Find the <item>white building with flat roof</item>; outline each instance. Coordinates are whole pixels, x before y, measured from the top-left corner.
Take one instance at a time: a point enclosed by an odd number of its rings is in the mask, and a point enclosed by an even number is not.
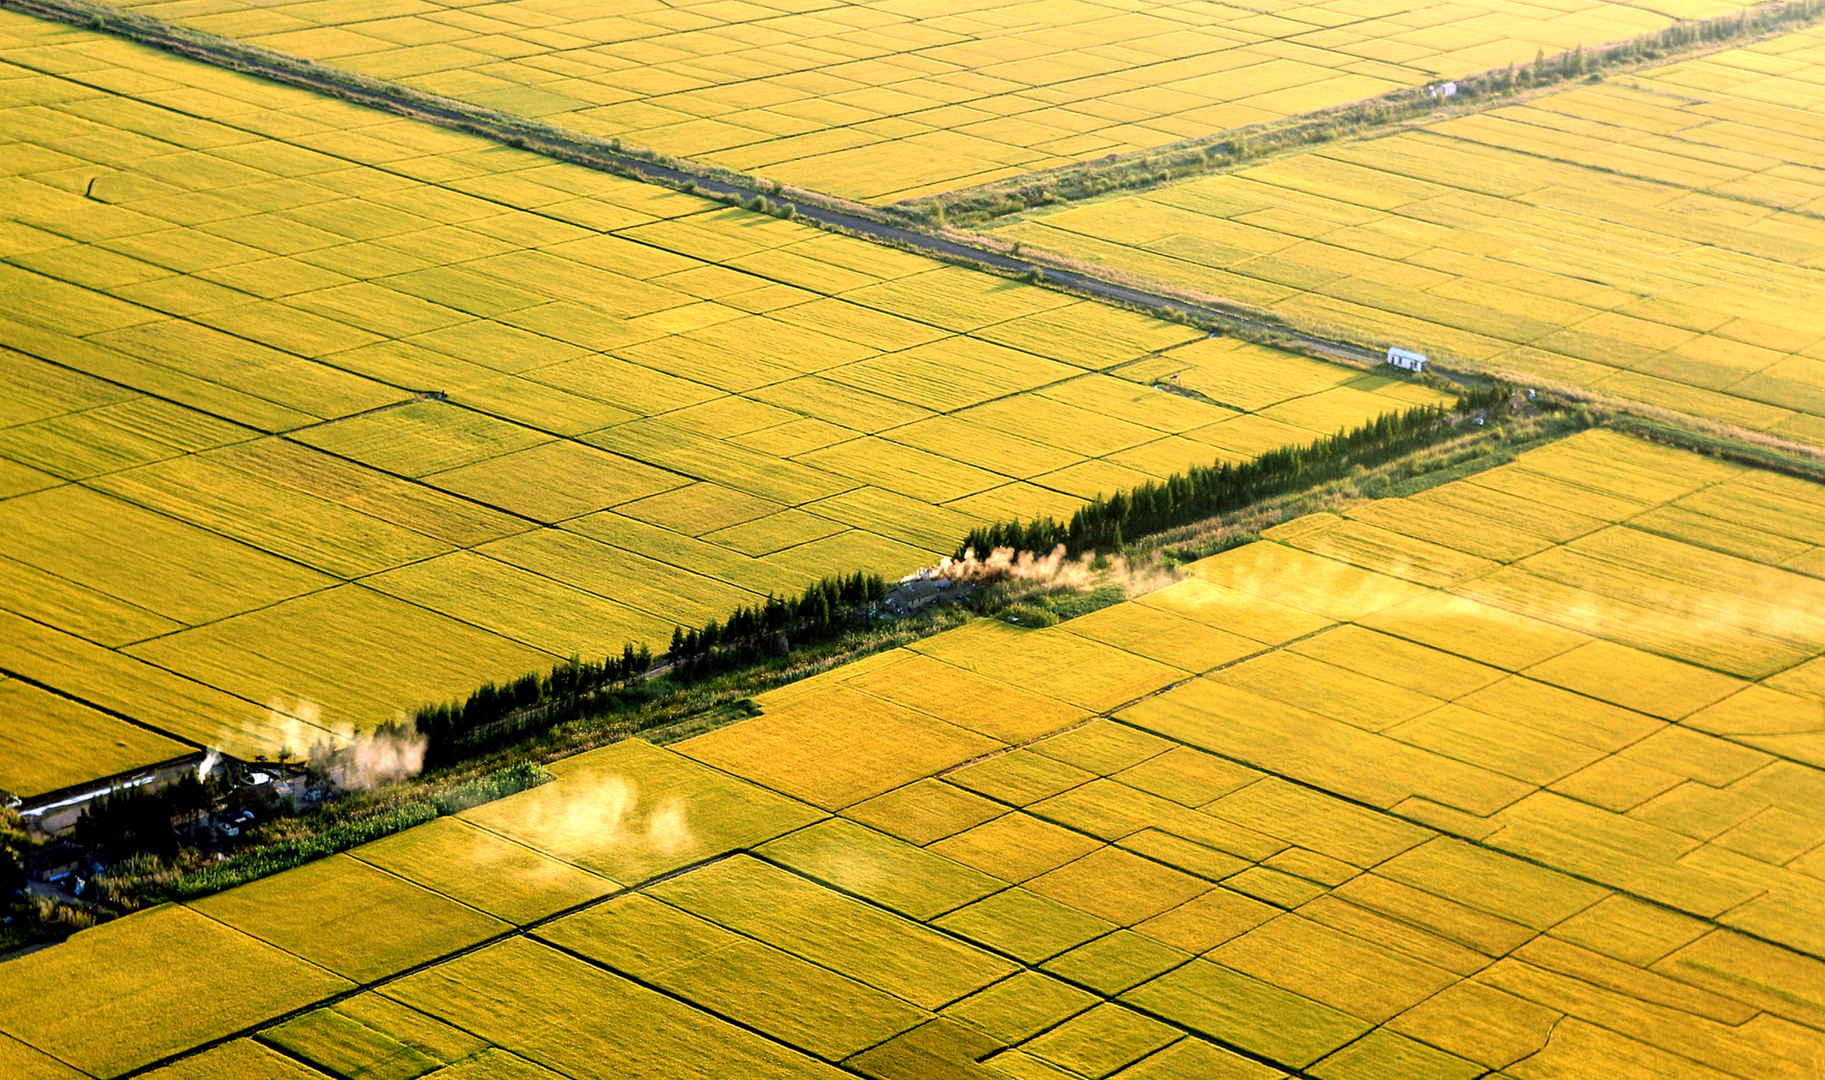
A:
[[[1414,351],[1390,346],[1387,352],[1386,363],[1404,370],[1419,372],[1424,370],[1428,361],[1425,355]]]

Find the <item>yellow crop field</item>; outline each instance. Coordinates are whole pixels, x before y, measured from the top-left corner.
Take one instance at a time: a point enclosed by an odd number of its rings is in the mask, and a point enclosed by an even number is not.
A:
[[[1818,268],[1825,236],[1815,213],[1825,190],[1815,167],[1824,137],[1814,110],[1825,32],[1806,29],[1740,47],[1381,136],[1338,142],[1225,174],[1036,214],[1000,230],[1011,240],[1264,309],[1351,339],[1398,344],[1524,378],[1568,386],[1816,444],[1825,437],[1825,287]],[[1233,367],[1159,358],[1147,362],[1228,404]],[[1320,399],[1309,398],[1262,414],[1312,417]]]
[[[1018,514],[1067,516],[1087,499],[1184,469],[1309,440],[1416,401],[1415,386],[1237,344],[1250,363],[1291,366],[1245,403],[1218,405],[1152,389],[1164,358],[1213,344],[1194,330],[319,98],[99,36],[10,14],[0,20],[1,182],[9,212],[0,235],[4,406],[0,406],[0,607],[32,624],[7,640],[8,670],[72,696],[103,741],[37,778],[22,770],[0,782],[32,792],[215,744],[246,756],[289,751],[571,656],[617,652],[629,639],[662,647],[672,631],[830,574],[864,569],[895,577],[936,561],[976,525]],[[1288,415],[1265,428],[1234,427],[1278,408]]]
[[[652,730],[541,764],[533,785],[364,844],[300,836],[301,865],[206,896],[174,881],[165,902],[4,964],[0,1072],[21,1077],[900,1080],[1139,1080],[1649,1077],[1799,1080],[1825,1061],[1825,485],[1728,455],[1702,456],[1599,427],[1505,444],[1497,466],[1441,451],[1446,478],[1335,496],[1204,557],[1175,548],[1130,598],[1039,628],[980,618]],[[119,36],[0,13],[0,802],[199,752],[287,756],[491,681],[645,642],[834,573],[898,575],[932,564],[984,521],[1052,513],[1206,463],[1244,461],[1445,396],[1441,382],[1336,366],[708,200],[134,46]],[[1825,31],[1805,30],[1364,140],[1345,139],[1204,179],[1029,215],[1004,236],[1322,326],[1814,444],[1825,438],[1819,89]],[[1738,8],[1739,0],[1422,8],[1397,0],[1270,9],[1068,1],[613,4],[120,0],[141,12],[505,112],[854,198],[898,200],[1253,124]]]
[[[1676,20],[1728,14],[1743,6],[1730,0],[1692,0],[1654,10],[1602,0],[1540,6],[1502,0],[1437,9],[1398,0],[1331,6],[1189,8],[1171,3],[1114,4],[1092,0],[976,3],[963,7],[856,0],[812,8],[697,3],[596,9],[526,0],[461,12],[418,5],[227,0],[199,7],[148,0],[117,0],[141,13],[503,112],[832,193],[867,199],[907,198],[1264,122],[1549,54],[1656,31]],[[324,146],[355,153],[373,145],[362,133],[324,135]],[[579,221],[589,213],[540,181],[526,180]],[[495,194],[509,188],[460,176],[458,191]],[[386,149],[407,160],[418,145]]]
[[[178,1069],[206,1070],[227,1053],[258,1063],[267,1046],[333,1073],[435,1067],[514,1077],[664,1075],[711,1055],[755,1076],[1093,1075],[1162,1080],[1299,1072],[1316,1077],[1633,1075],[1755,1079],[1808,1076],[1825,1044],[1825,940],[1817,933],[1825,835],[1819,578],[1744,550],[1805,562],[1817,544],[1753,542],[1739,508],[1778,496],[1800,506],[1822,498],[1815,484],[1598,431],[1582,432],[1409,498],[1452,509],[1423,541],[1473,560],[1447,576],[1403,546],[1336,543],[1330,534],[1406,500],[1366,501],[1288,521],[1254,542],[1190,564],[1177,584],[1042,630],[982,621],[791,684],[760,698],[761,715],[662,749],[633,739],[552,764],[554,782],[202,902],[136,915],[15,963],[25,998],[58,1006],[0,1009],[0,1034],[106,1077],[145,1059],[101,1046],[66,1022],[108,989],[68,977],[113,935],[127,935],[150,968],[182,967],[184,956],[276,946],[378,989],[337,999],[333,977],[267,1008],[273,1018],[169,1025]],[[1602,511],[1554,538],[1488,557],[1491,535],[1536,536],[1490,483]],[[1697,624],[1774,641],[1755,668],[1721,671],[1655,626]],[[1553,555],[1585,566],[1579,605],[1533,603],[1530,590],[1557,597]],[[133,999],[161,1015],[186,989],[153,979]],[[253,1026],[251,1039],[186,1055],[229,1023]],[[324,911],[351,912],[377,932],[345,937]],[[1655,592],[1624,589],[1636,572],[1663,583]]]

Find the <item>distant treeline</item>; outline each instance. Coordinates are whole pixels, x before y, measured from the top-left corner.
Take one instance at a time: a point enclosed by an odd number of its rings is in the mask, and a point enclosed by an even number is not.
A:
[[[485,683],[462,701],[423,707],[412,718],[411,727],[426,740],[426,766],[444,766],[578,717],[588,709],[643,700],[649,695],[643,683],[655,667],[655,656],[647,646],[631,643],[600,662],[574,658],[503,684]],[[677,627],[663,659],[665,674],[676,682],[692,682],[801,645],[827,641],[858,625],[888,591],[881,576],[859,573],[818,580],[796,597],[767,596],[762,602],[737,608],[724,620],[711,619],[697,628]],[[382,730],[382,734],[399,735],[403,730]]]
[[[1514,388],[1497,384],[1461,395],[1452,407],[1429,405],[1383,415],[1359,427],[1301,446],[1282,447],[1243,463],[1200,466],[1082,506],[1065,524],[1050,517],[1003,522],[972,530],[956,551],[958,558],[972,550],[983,557],[999,547],[1045,554],[1062,544],[1072,556],[1087,551],[1120,549],[1126,538],[1155,533],[1235,511],[1263,499],[1345,476],[1352,468],[1377,464],[1450,436],[1452,413],[1492,412],[1506,407]]]

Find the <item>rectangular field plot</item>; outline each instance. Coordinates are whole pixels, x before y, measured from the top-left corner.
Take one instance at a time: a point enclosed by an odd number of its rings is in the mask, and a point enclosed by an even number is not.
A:
[[[683,997],[828,1060],[839,1060],[925,1022],[931,1014],[867,985],[637,893],[567,917],[538,931],[542,938]]]
[[[443,818],[350,851],[355,858],[509,922],[523,924],[612,892],[615,883],[454,818]]]
[[[680,752],[831,810],[837,810],[1002,746],[1000,742],[870,695],[838,687],[771,707],[762,701],[763,714],[751,721],[696,737],[679,745]]]
[[[468,694],[478,678],[507,679],[550,664],[558,657],[357,585],[347,585],[246,615],[165,637],[134,648],[133,655],[278,710],[309,710],[338,730],[369,727],[400,715],[410,702],[433,702]],[[384,666],[371,663],[376,655],[389,658]],[[283,737],[277,730],[266,738]]]
[[[515,938],[405,978],[387,988],[387,996],[442,1019],[531,1061],[547,1063],[561,1075],[596,1078],[676,1076],[681,1069],[708,1076],[727,1068],[758,1080],[811,1080],[844,1075],[810,1057],[530,939]]]
[[[731,851],[749,847],[825,816],[809,806],[642,742],[630,740],[568,759],[554,769],[560,780],[463,813],[463,820],[626,886]]]
[[[9,718],[0,732],[0,789],[26,799],[102,775],[110,775],[187,754],[190,747],[14,678],[0,678],[0,714]]]
[[[935,931],[819,886],[753,859],[738,856],[651,887],[649,895],[890,993],[923,1008],[934,1009],[963,997],[1014,971],[1013,964]]]
[[[336,855],[191,904],[194,910],[357,982],[368,982],[475,943],[509,928],[505,923],[345,855]],[[362,934],[341,933],[337,926],[363,926]]]
[[[351,982],[181,906],[164,906],[89,930],[56,949],[26,957],[9,972],[24,995],[9,1003],[0,1028],[23,1042],[99,1076],[114,1076],[352,987]],[[75,983],[67,977],[73,962],[89,974]]]

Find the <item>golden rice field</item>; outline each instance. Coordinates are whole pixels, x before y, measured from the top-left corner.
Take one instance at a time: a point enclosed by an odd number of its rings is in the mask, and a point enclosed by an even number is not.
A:
[[[1825,175],[1825,123],[1820,114],[1825,32],[1815,29],[1378,138],[1336,143],[1251,168],[1035,216],[1002,231],[1011,239],[1253,305],[1360,340],[1385,341],[1816,444],[1825,439]],[[1188,385],[1206,376],[1188,368]]]
[[[451,5],[411,0],[120,0],[144,14],[480,105],[825,192],[866,199],[902,199],[1233,129],[1587,45],[1658,31],[1678,19],[1713,17],[1751,6],[1736,0],[1684,0],[1652,6],[1600,0],[1488,0],[1444,6],[1398,0],[1249,4],[1009,0],[795,3],[527,0]]]
[[[134,915],[9,963],[0,1052],[12,1075],[111,1077],[178,1056],[146,1077],[673,1077],[1222,1080],[1229,1077],[1801,1080],[1825,1063],[1825,579],[1825,487],[1592,431],[1424,493],[1296,519],[1136,599],[1039,631],[982,621],[767,693],[759,716],[664,749],[631,740],[560,761],[555,782],[215,897]]]
[[[758,598],[862,567],[896,576],[933,562],[979,522],[1073,510],[1084,499],[1219,459],[1244,457],[1435,396],[1416,386],[1238,344],[1114,309],[354,108],[10,13],[0,18],[0,387],[0,669],[28,681],[0,683],[21,719],[0,728],[0,788],[27,796],[214,744],[240,756],[306,749],[330,729],[366,726],[495,679],[668,636]],[[1235,409],[1161,393],[1127,369],[1167,350],[1275,368],[1274,389]]]

